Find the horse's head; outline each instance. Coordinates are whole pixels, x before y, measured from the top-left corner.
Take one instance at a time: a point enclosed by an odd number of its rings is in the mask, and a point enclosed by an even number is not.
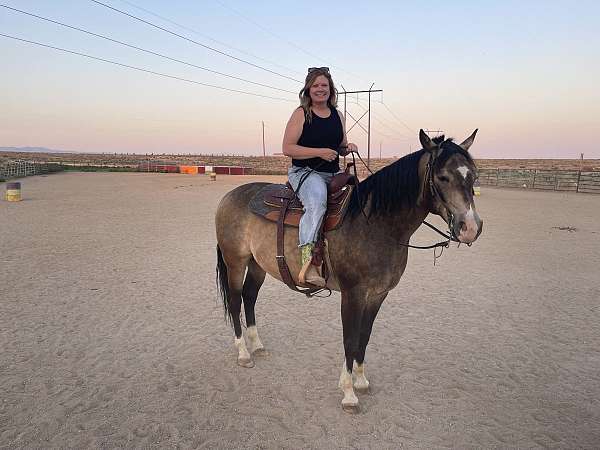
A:
[[[424,193],[429,192],[431,200],[431,212],[441,216],[447,223],[453,236],[460,242],[469,244],[475,241],[481,232],[483,223],[475,209],[473,185],[478,176],[475,164],[468,151],[474,140],[477,130],[462,143],[458,145],[451,140],[446,140],[442,137],[431,140],[424,131],[420,130],[419,138],[423,148],[429,155],[425,176]]]

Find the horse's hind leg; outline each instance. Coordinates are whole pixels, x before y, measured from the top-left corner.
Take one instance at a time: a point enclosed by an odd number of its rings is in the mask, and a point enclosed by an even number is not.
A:
[[[246,333],[249,343],[249,347],[250,353],[263,351],[264,347],[258,335],[255,317],[255,305],[258,293],[264,281],[266,273],[256,262],[253,258],[248,262],[248,270],[244,282],[242,292],[242,296],[247,327]]]
[[[242,289],[245,267],[230,267],[228,269],[228,276],[230,291],[230,312],[235,334],[234,344],[238,350],[238,357],[237,361],[240,366],[250,368],[254,366],[254,362],[251,357],[247,349],[242,332],[241,323],[241,319]]]
[[[235,336],[234,343],[238,351],[238,364],[244,367],[253,367],[254,363],[247,349],[244,338],[242,334],[241,320],[240,316],[242,301],[242,292],[246,268],[250,258],[241,258],[237,255],[227,257],[227,253],[223,252],[219,246],[217,248],[217,271],[221,293],[224,301],[224,306],[226,314],[230,317],[234,330]]]

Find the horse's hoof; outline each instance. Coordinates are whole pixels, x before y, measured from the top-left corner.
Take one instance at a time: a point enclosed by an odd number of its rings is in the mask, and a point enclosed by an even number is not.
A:
[[[359,403],[358,398],[354,395],[353,391],[352,393],[346,393],[343,398],[341,403],[344,411],[353,414],[358,413],[358,407]]]
[[[237,360],[238,364],[239,365],[246,368],[250,368],[254,367],[255,363],[254,362],[251,358],[247,359],[245,358],[241,358]]]
[[[361,394],[367,394],[370,392],[370,388],[369,385],[363,386],[356,386],[355,384],[354,388],[355,392]]]
[[[252,355],[260,357],[264,357],[269,356],[269,352],[262,347],[255,349],[252,353]]]
[[[342,408],[344,412],[351,414],[356,414],[359,412],[359,408],[358,403],[352,404],[343,404],[342,402]]]

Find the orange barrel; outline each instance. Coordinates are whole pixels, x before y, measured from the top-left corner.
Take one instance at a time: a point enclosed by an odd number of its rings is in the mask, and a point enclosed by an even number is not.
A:
[[[6,200],[12,202],[16,202],[21,201],[21,183],[19,182],[11,182],[6,184]]]

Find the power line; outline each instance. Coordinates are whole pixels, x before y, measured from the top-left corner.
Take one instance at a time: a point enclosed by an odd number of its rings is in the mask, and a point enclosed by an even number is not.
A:
[[[384,103],[382,97],[382,101],[378,101],[374,100],[375,103],[381,103],[396,121],[402,125],[411,132],[411,135],[416,133],[417,132],[410,127],[403,121]],[[364,109],[366,108],[361,104],[360,103],[357,96],[356,102],[355,103]],[[381,122],[385,127],[386,125]]]
[[[260,60],[274,66],[279,67],[293,73],[299,74],[299,72],[295,70],[264,58],[255,55],[247,51],[235,47],[231,45],[213,38],[190,27],[181,24],[173,20],[158,14],[145,8],[135,4],[127,0],[120,0],[121,2],[133,7],[144,12],[174,25],[225,47],[259,60]]]
[[[411,140],[411,139],[402,134],[398,134],[398,130],[392,127],[381,120],[377,116],[373,115],[372,118],[388,129],[394,133],[394,135],[390,135],[381,131],[377,131],[375,132],[378,136],[382,136],[389,140],[398,141],[407,141]],[[356,101],[351,101],[345,100],[349,102],[357,105],[363,111],[363,115],[357,120],[347,110],[347,114],[355,121],[355,124],[347,130],[347,134],[357,124],[356,122],[360,121],[368,112],[368,108],[367,108],[359,102],[357,97]],[[358,124],[363,130],[363,131],[367,132],[362,125]]]
[[[165,32],[180,38],[227,57],[259,69],[284,78],[301,83],[301,81],[274,71],[232,55],[199,42],[195,40],[184,36],[148,21],[129,13],[116,8],[97,0],[90,0],[90,1],[141,22]]]
[[[301,83],[301,81],[266,68],[229,54],[179,34],[153,23],[104,3],[98,0],[89,0],[97,4],[134,19],[165,32],[205,48],[235,60],[287,79]],[[238,11],[226,5],[219,0],[214,0],[224,7],[232,11],[251,23],[260,28],[264,31],[294,47],[312,57],[320,60],[326,62],[325,60],[307,51],[300,46],[277,35],[258,23],[248,18]],[[384,106],[397,121],[414,134],[415,131],[398,118],[382,100],[381,102]],[[341,68],[341,70],[357,78],[357,76]]]
[[[412,133],[416,133],[417,132],[407,125],[407,124],[397,117],[395,113],[388,107],[386,103],[382,102],[384,101],[382,99],[381,103],[395,119]]]
[[[158,72],[106,59],[54,46],[34,41],[24,39],[13,36],[0,33],[0,36],[19,41],[68,53],[99,61],[127,68],[138,71],[176,80],[221,90],[248,95],[265,98],[290,102],[294,102],[294,100],[283,98],[270,96],[239,90],[224,87],[201,82]]]
[[[407,139],[408,139],[408,137],[398,131],[397,129],[386,123],[375,115],[373,115],[373,118],[383,126],[394,133],[398,133],[396,137],[401,137]],[[364,112],[368,109],[363,105],[358,100],[355,102],[349,102],[355,104],[360,107]],[[395,136],[391,136],[381,132],[377,133],[379,134],[389,138],[393,138]]]
[[[267,88],[276,90],[287,93],[296,94],[296,92],[257,82],[221,72],[181,60],[130,44],[99,34],[77,27],[21,10],[2,4],[0,4],[1,7],[42,20],[84,33],[122,45],[140,51],[157,56],[186,65],[223,76]]]
[[[259,23],[249,18],[243,14],[239,11],[225,4],[219,0],[214,1],[219,4],[224,8],[229,10],[242,18],[275,38],[284,42],[311,57],[328,64],[333,68],[340,70],[358,79],[365,80],[360,77],[350,72],[339,67],[334,66],[327,61],[320,57],[308,51],[304,48],[278,35],[270,30]]]

